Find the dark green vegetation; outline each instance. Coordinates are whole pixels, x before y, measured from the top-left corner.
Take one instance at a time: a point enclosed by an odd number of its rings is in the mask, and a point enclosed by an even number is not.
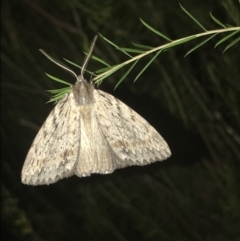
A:
[[[152,46],[159,46],[167,42],[150,31],[141,24],[139,17],[155,28],[174,40],[203,32],[180,8],[177,1],[155,1],[151,0],[139,1],[96,1],[56,1],[8,0],[2,1],[1,68],[2,110],[1,132],[2,144],[1,172],[2,235],[5,240],[63,241],[82,240],[148,240],[179,241],[204,240],[240,240],[240,180],[239,176],[240,164],[240,94],[240,47],[238,43],[222,55],[224,48],[231,40],[224,45],[214,49],[216,42],[227,35],[221,34],[186,57],[186,52],[204,39],[198,39],[165,52],[157,58],[133,85],[132,81],[150,59],[150,56],[141,59],[130,74],[113,93],[114,86],[128,68],[122,69],[105,80],[100,87],[122,100],[142,115],[159,131],[169,144],[173,154],[171,158],[163,162],[143,167],[131,167],[116,171],[110,175],[96,175],[81,179],[74,177],[62,180],[49,186],[32,187],[21,184],[20,175],[26,154],[38,130],[52,108],[52,104],[45,105],[51,96],[45,90],[63,87],[45,76],[45,72],[70,82],[75,81],[72,77],[47,60],[37,49],[42,48],[60,61],[63,57],[81,65],[84,58],[82,50],[87,51],[93,36],[99,32],[121,47],[132,47],[131,42]],[[240,7],[238,1],[196,1],[184,0],[180,3],[209,30],[221,28],[209,18],[209,11],[224,23],[234,26],[240,26]],[[94,51],[96,55],[111,64],[119,64],[128,58],[99,38]],[[102,67],[96,61],[90,61],[88,68],[93,71]]]

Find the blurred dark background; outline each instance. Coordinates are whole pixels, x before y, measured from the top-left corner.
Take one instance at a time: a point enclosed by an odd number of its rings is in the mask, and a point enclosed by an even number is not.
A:
[[[218,36],[185,58],[186,52],[204,39],[199,39],[177,47],[160,55],[141,77],[133,84],[133,80],[150,59],[150,56],[143,58],[118,88],[114,92],[114,86],[128,68],[122,69],[104,81],[100,88],[116,96],[139,113],[157,129],[168,143],[172,151],[172,157],[168,160],[141,167],[131,167],[116,171],[110,175],[95,175],[85,178],[70,177],[49,186],[25,186],[20,181],[21,169],[30,146],[37,132],[53,107],[53,104],[45,104],[51,97],[45,90],[63,87],[46,77],[45,72],[70,82],[76,81],[71,76],[47,60],[37,49],[42,48],[57,59],[66,58],[81,65],[84,58],[83,51],[87,51],[93,37],[99,32],[121,47],[132,47],[132,42],[151,46],[158,46],[167,42],[147,29],[139,22],[139,17],[172,39],[178,39],[203,31],[179,8],[179,1],[147,0],[143,1],[111,0],[103,1],[72,0],[68,1],[46,0],[3,0],[1,4],[1,102],[2,106],[1,125],[2,150],[1,154],[1,204],[2,240],[64,241],[81,240],[148,240],[179,241],[198,240],[240,240],[240,199],[239,195],[240,145],[239,129],[240,117],[239,98],[240,86],[240,48],[238,43],[223,54],[224,47],[232,40],[214,50],[215,43],[227,34]],[[240,26],[240,7],[238,1],[212,1],[182,0],[181,4],[209,30],[221,28],[208,17],[210,12],[224,23],[234,26]],[[127,60],[126,56],[114,49],[99,37],[93,53],[111,64],[118,64]],[[93,71],[101,67],[98,62],[91,60],[87,68]]]

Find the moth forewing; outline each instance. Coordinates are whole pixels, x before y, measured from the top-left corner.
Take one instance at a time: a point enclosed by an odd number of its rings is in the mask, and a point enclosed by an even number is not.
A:
[[[96,112],[101,129],[109,144],[113,150],[122,161],[119,165],[123,167],[131,165],[144,165],[156,161],[160,161],[168,158],[171,154],[170,148],[166,142],[158,132],[143,118],[129,107],[119,100],[111,95],[105,92],[99,90],[94,92],[95,104],[97,111]]]
[[[68,177],[74,174],[75,167],[78,157],[79,139],[81,126],[80,119],[80,111],[72,93],[70,93],[63,98],[53,109],[39,131],[28,153],[22,170],[22,181],[24,184],[35,185],[49,184],[65,177]]]

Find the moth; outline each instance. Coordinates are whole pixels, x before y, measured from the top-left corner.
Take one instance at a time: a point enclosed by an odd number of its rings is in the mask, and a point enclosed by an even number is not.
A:
[[[76,83],[71,88],[71,92],[67,94],[58,102],[45,121],[34,140],[27,155],[22,171],[22,183],[30,185],[41,185],[54,183],[61,179],[75,175],[79,177],[89,176],[94,173],[106,174],[111,173],[116,169],[134,165],[142,166],[157,161],[161,161],[169,157],[171,153],[168,145],[159,133],[142,117],[118,99],[103,91],[95,89],[93,84],[84,79],[83,75],[87,64],[92,52],[97,37],[95,37],[92,43],[91,47],[81,70],[81,74],[78,76],[70,69],[61,63],[48,56],[43,50],[39,50],[52,61],[76,77]]]

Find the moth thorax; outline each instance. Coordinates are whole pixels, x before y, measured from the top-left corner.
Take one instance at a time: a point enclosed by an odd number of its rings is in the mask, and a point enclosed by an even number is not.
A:
[[[76,102],[80,105],[88,105],[93,103],[93,96],[94,86],[86,81],[87,80],[83,80],[83,81],[78,82],[73,86],[72,87],[72,91]]]

